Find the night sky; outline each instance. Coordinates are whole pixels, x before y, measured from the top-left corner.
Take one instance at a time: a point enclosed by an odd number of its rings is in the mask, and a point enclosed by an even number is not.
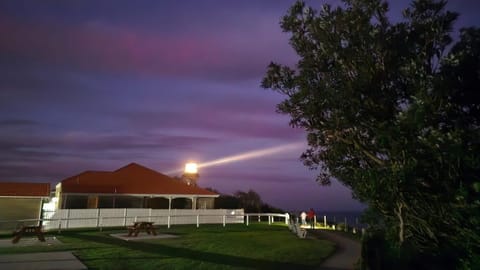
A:
[[[321,187],[314,181],[316,173],[303,166],[299,158],[305,147],[305,132],[288,126],[289,116],[275,113],[275,106],[284,98],[279,94],[259,88],[260,82],[270,61],[293,65],[298,58],[288,44],[288,36],[280,30],[279,21],[294,1],[156,1],[0,1],[0,181],[56,182],[86,170],[114,170],[134,161],[163,173],[171,172],[182,167],[188,160],[200,163],[252,151],[294,144],[300,145],[274,154],[200,169],[199,186],[214,188],[224,193],[252,189],[258,192],[263,200],[275,206],[290,210],[311,208],[331,210],[360,210],[363,206],[353,199],[349,190],[336,182],[331,187]],[[448,8],[462,13],[456,28],[462,25],[479,25],[479,0],[452,1]],[[395,1],[391,14],[393,20],[398,19],[403,1]],[[338,1],[310,1],[315,7],[326,2],[334,4]]]

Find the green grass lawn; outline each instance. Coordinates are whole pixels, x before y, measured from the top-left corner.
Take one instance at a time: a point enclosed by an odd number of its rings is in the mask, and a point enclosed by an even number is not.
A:
[[[0,248],[0,254],[70,250],[90,269],[287,269],[311,268],[318,265],[335,250],[331,242],[315,239],[299,239],[283,225],[252,224],[248,227],[242,224],[223,226],[219,225],[201,225],[199,229],[192,225],[176,226],[169,229],[163,227],[158,229],[158,233],[177,234],[178,238],[137,241],[126,241],[114,238],[108,234],[114,233],[125,232],[126,229],[103,231],[66,231],[56,235],[63,245],[28,247]]]

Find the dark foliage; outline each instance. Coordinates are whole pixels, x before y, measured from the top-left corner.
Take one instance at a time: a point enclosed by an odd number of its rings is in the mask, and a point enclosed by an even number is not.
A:
[[[446,1],[416,0],[403,12],[404,20],[398,23],[391,23],[387,17],[388,3],[380,0],[344,0],[340,7],[335,8],[327,4],[317,11],[300,2],[295,3],[281,22],[282,29],[291,34],[290,43],[300,58],[295,67],[271,63],[262,82],[263,87],[282,93],[287,99],[278,105],[278,112],[290,114],[292,126],[305,128],[309,147],[302,156],[305,165],[313,169],[319,169],[318,182],[327,186],[334,178],[351,188],[354,196],[370,206],[367,221],[372,232],[386,242],[373,240],[367,244],[370,250],[378,250],[377,245],[387,244],[385,259],[399,260],[399,267],[423,267],[422,260],[439,267],[472,268],[480,251],[480,138],[480,29],[473,28],[463,29],[459,40],[452,47],[450,33],[457,14],[445,10]]]

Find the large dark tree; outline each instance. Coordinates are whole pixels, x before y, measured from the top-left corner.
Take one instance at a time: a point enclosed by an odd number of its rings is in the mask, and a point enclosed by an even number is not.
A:
[[[392,24],[387,16],[388,4],[380,0],[344,0],[342,6],[334,8],[324,4],[318,12],[301,2],[294,4],[281,22],[282,29],[291,34],[290,43],[300,58],[297,65],[292,67],[271,63],[261,85],[286,95],[287,99],[278,105],[278,112],[291,114],[291,126],[304,128],[307,132],[309,147],[302,156],[305,165],[320,171],[318,182],[328,185],[333,177],[351,188],[355,197],[366,203],[377,218],[369,220],[372,229],[383,229],[387,240],[399,247],[408,246],[419,252],[434,254],[446,250],[454,250],[455,264],[468,266],[471,255],[479,252],[480,174],[480,97],[480,30],[472,28],[462,30],[460,40],[447,52],[452,40],[450,33],[457,14],[445,10],[445,1],[415,0],[403,14],[404,21]]]
[[[238,191],[234,194],[237,199],[238,199],[240,203],[240,207],[244,208],[246,212],[253,213],[259,213],[263,204],[263,203],[259,194],[254,191],[250,189],[246,192],[242,191]]]
[[[259,194],[251,189],[247,191],[236,191],[233,195],[225,194],[221,194],[217,190],[210,188],[205,188],[221,195],[215,200],[215,209],[232,209],[243,208],[246,213],[285,213],[285,211],[279,208],[275,207],[263,202]]]

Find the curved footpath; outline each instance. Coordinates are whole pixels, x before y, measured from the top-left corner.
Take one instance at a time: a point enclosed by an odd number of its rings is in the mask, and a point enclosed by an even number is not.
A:
[[[324,239],[332,242],[336,244],[336,249],[334,253],[324,261],[318,269],[323,270],[350,270],[354,269],[354,264],[357,262],[361,255],[361,245],[360,243],[334,232],[325,230],[308,230],[308,235],[321,239]]]

